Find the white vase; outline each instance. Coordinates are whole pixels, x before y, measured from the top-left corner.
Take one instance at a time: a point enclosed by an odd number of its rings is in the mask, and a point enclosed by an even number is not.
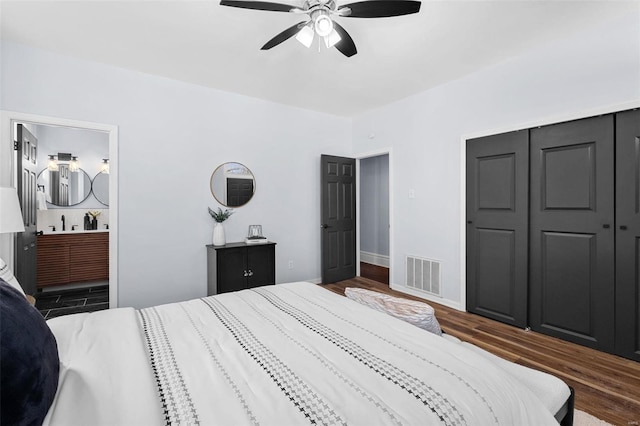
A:
[[[220,222],[216,222],[216,223],[213,230],[213,245],[217,246],[221,246],[226,244],[226,241],[224,228],[222,223]]]

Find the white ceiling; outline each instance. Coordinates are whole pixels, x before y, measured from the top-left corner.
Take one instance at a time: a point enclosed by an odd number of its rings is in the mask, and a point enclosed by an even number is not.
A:
[[[640,1],[539,1],[431,1],[423,1],[419,14],[400,17],[370,19],[336,18],[356,42],[358,54],[349,59],[334,49],[318,51],[316,44],[307,50],[293,38],[268,51],[261,51],[260,47],[277,33],[302,20],[298,14],[258,11],[219,6],[219,0],[137,1],[17,1],[1,0],[0,4],[1,36],[5,39],[77,57],[299,107],[342,116],[352,116],[457,78],[533,48],[625,14],[640,14]],[[300,7],[302,0],[282,0],[282,2]],[[339,6],[353,0],[338,0]]]

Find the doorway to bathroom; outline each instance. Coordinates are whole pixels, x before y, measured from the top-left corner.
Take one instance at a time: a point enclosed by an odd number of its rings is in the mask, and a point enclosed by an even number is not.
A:
[[[28,294],[34,294],[37,306],[47,318],[70,313],[85,312],[117,306],[117,128],[113,126],[2,111],[2,143],[0,147],[0,163],[11,165],[11,174],[0,174],[0,185],[17,187],[23,210],[35,205],[36,263],[36,290],[29,286]],[[31,178],[26,185],[18,185],[22,169],[20,158],[13,149],[19,132],[28,131],[37,142],[36,183]],[[20,248],[15,245],[21,238],[15,238],[13,244],[2,241],[0,247],[4,258],[9,258],[18,278],[25,267],[33,269],[33,265],[23,264]]]

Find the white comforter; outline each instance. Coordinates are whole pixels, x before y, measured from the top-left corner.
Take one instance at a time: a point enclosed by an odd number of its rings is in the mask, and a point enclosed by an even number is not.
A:
[[[58,341],[61,365],[59,390],[44,424],[51,425],[144,425],[180,424],[225,425],[298,425],[302,424],[397,425],[528,425],[558,424],[534,394],[494,363],[464,347],[308,283],[289,283],[155,307],[138,311],[128,308],[57,318],[48,322]]]

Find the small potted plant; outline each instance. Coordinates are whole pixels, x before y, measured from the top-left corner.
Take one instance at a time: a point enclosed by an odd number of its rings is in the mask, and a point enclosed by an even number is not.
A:
[[[222,210],[219,206],[216,212],[210,208],[208,208],[209,213],[216,223],[214,227],[213,234],[213,245],[220,246],[226,244],[225,232],[222,223],[226,220],[233,214],[233,210],[228,209]]]
[[[97,230],[98,228],[98,222],[97,218],[101,213],[102,212],[96,210],[94,211],[88,211],[88,213],[92,218],[90,225],[92,230]]]

